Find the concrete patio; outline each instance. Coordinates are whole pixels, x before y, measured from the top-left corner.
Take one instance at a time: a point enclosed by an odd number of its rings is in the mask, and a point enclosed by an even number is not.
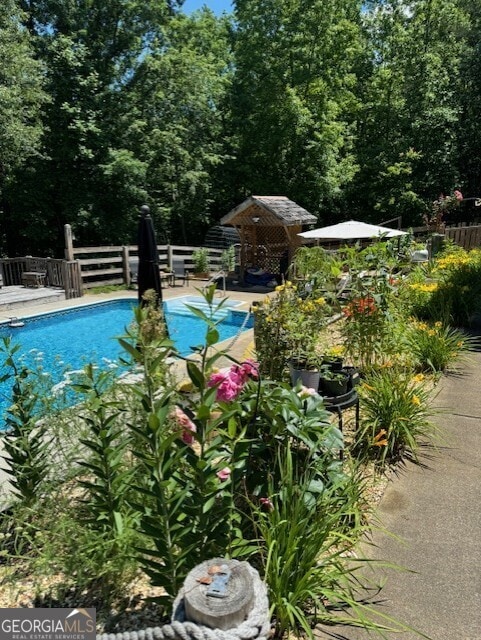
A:
[[[56,303],[61,301],[65,301],[65,293],[63,289],[51,287],[38,287],[38,288],[16,285],[14,286],[4,286],[0,288],[0,314],[3,315],[6,311],[16,312],[21,309],[23,313],[26,308],[35,306],[39,306],[50,303]]]

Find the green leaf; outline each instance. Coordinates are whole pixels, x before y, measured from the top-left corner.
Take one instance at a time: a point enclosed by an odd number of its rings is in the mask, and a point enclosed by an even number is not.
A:
[[[195,387],[202,390],[205,386],[205,380],[204,376],[202,372],[196,364],[192,361],[188,360],[186,364],[188,374]]]

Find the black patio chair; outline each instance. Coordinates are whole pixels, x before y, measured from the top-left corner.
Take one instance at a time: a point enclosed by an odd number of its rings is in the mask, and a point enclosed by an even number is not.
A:
[[[189,282],[189,273],[185,268],[185,264],[183,259],[173,258],[172,263],[172,271],[173,275],[172,282],[174,287],[176,284],[176,280],[182,280],[184,285]]]

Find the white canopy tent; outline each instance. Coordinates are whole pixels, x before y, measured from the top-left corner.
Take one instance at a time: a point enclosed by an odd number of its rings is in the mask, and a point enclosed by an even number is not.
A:
[[[356,239],[377,238],[381,237],[392,238],[407,235],[407,232],[380,226],[365,223],[359,221],[351,220],[348,221],[300,233],[298,235],[304,238],[334,240],[347,240]]]

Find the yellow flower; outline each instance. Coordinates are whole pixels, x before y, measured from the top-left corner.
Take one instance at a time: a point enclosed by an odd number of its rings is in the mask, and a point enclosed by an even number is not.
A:
[[[374,391],[375,389],[374,387],[364,382],[361,386],[362,386],[362,389],[366,389],[370,391]]]
[[[427,332],[428,335],[430,336],[434,336],[436,333],[434,329],[429,329]]]
[[[316,304],[320,305],[321,306],[325,304],[326,302],[324,297],[319,297],[319,298],[315,300]]]
[[[379,447],[388,445],[388,440],[385,438],[383,438],[387,433],[385,429],[381,429],[376,435],[373,440],[372,446],[379,446]]]
[[[439,284],[435,283],[411,283],[413,284],[409,285],[411,289],[425,293],[431,293],[437,290]]]
[[[420,400],[419,396],[415,395],[413,395],[412,399],[412,403],[413,405],[418,406],[421,404],[421,400]]]
[[[327,355],[333,356],[336,357],[343,355],[345,350],[343,345],[334,345],[328,350]]]
[[[463,347],[464,345],[464,341],[461,340],[457,342],[456,346],[459,348]]]
[[[279,285],[275,287],[275,291],[280,292],[284,291],[285,287],[285,285]]]
[[[413,381],[417,383],[421,382],[425,380],[425,375],[421,373],[419,373],[413,377]]]
[[[440,321],[436,321],[438,322],[435,322],[434,326],[437,328],[441,328],[442,327],[442,323]]]

